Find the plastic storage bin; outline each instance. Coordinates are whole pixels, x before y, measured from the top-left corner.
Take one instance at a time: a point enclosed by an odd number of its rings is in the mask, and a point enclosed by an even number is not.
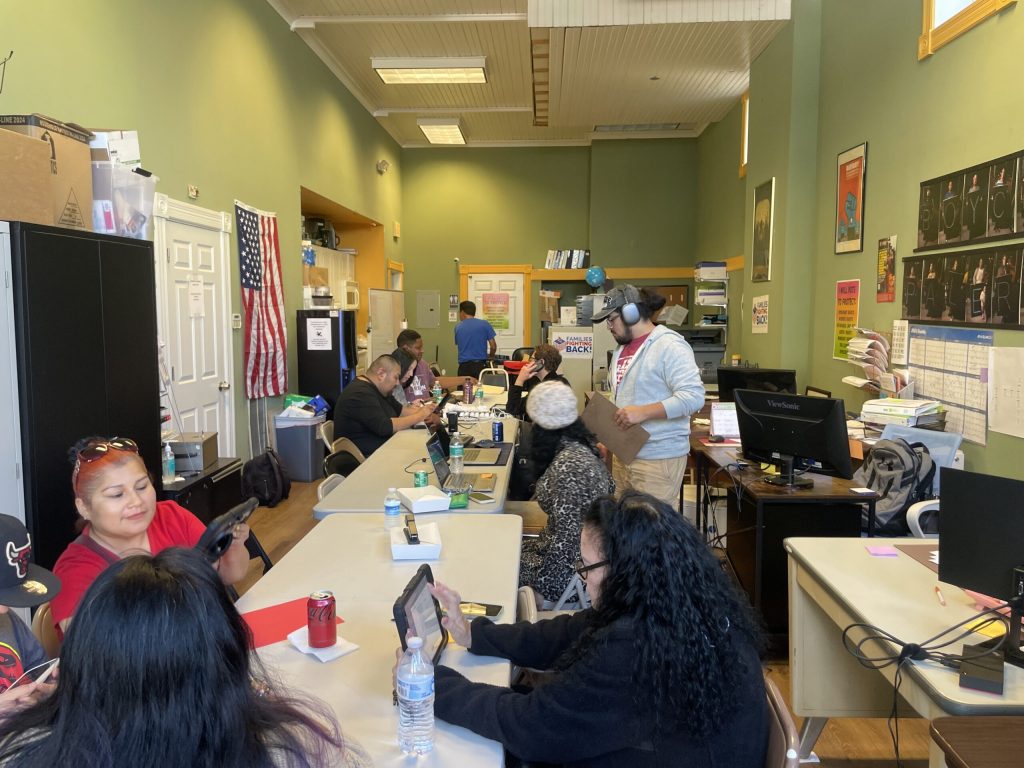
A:
[[[128,168],[109,161],[93,161],[92,166],[93,194],[93,230],[98,233],[112,234],[140,239],[151,239],[149,226],[152,215],[157,177],[139,175]]]
[[[319,427],[325,421],[322,417],[299,420],[292,418],[275,416],[275,429],[276,449],[283,465],[292,480],[309,482],[322,479],[324,450],[318,434]]]

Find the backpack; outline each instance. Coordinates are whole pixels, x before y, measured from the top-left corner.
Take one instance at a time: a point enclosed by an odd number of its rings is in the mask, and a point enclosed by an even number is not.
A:
[[[907,511],[912,504],[932,497],[932,488],[936,467],[927,447],[921,442],[909,443],[901,438],[877,440],[861,466],[853,475],[853,484],[870,488],[878,493],[880,497],[875,506],[875,533],[882,535],[905,535],[909,533],[906,521]],[[867,523],[867,512],[865,510],[862,522],[866,529]]]
[[[246,462],[242,470],[242,498],[256,497],[261,505],[274,508],[281,500],[288,498],[290,491],[291,481],[276,452],[268,448],[265,452]]]

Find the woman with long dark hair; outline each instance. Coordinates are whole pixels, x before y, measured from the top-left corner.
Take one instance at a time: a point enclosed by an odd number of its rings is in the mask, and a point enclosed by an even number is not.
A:
[[[443,664],[436,669],[435,714],[440,718],[502,742],[508,751],[522,760],[582,766],[762,768],[767,740],[767,711],[760,658],[761,636],[748,605],[732,586],[696,530],[676,510],[646,494],[627,492],[618,503],[610,498],[597,499],[584,516],[577,571],[585,578],[593,608],[531,624],[495,625],[485,619],[468,622],[459,610],[459,595],[441,583],[433,591],[448,612],[443,622],[457,642],[476,654],[504,657],[521,666],[555,671],[550,681],[527,692],[472,683]]]
[[[343,742],[336,723],[323,705],[301,702],[282,693],[263,673],[251,649],[251,635],[219,578],[199,552],[172,547],[156,555],[132,555],[113,564],[100,575],[86,593],[62,647],[60,673],[54,695],[0,723],[0,766],[52,766],[148,768],[318,768],[322,766],[365,766],[371,764],[357,744]]]
[[[546,381],[534,387],[527,400],[527,409],[533,422],[531,454],[539,478],[534,496],[548,520],[538,537],[524,540],[520,564],[520,586],[532,586],[548,603],[557,601],[573,576],[573,565],[579,554],[581,515],[595,498],[614,493],[615,485],[598,452],[596,440],[579,418],[577,399],[571,388],[560,381]]]

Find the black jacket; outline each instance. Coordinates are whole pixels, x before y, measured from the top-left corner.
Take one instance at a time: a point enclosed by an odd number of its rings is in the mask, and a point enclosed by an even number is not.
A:
[[[557,373],[551,373],[542,380],[536,377],[530,379],[522,386],[516,384],[514,378],[510,386],[505,410],[508,414],[530,422],[522,396],[524,392],[528,393],[543,381],[558,381],[570,386],[569,381],[563,376]]]
[[[634,701],[641,694],[632,677],[634,638],[627,621],[620,624],[585,657],[543,685],[527,693],[472,682],[442,664],[436,668],[435,715],[441,719],[501,742],[509,751],[523,760],[590,768],[622,767],[637,768],[763,768],[767,741],[767,709],[762,669],[752,645],[742,651],[746,669],[738,696],[739,705],[730,721],[716,733],[695,733],[684,727],[671,733],[655,733],[650,717],[639,710]],[[483,618],[472,623],[472,653],[507,658],[517,665],[547,670],[576,640],[588,624],[593,611],[586,610],[531,624],[495,625]]]

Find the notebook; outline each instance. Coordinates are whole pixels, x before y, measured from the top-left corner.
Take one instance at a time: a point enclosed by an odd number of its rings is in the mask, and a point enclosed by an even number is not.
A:
[[[712,402],[710,425],[710,432],[712,436],[728,439],[739,439],[740,435],[734,402]]]

